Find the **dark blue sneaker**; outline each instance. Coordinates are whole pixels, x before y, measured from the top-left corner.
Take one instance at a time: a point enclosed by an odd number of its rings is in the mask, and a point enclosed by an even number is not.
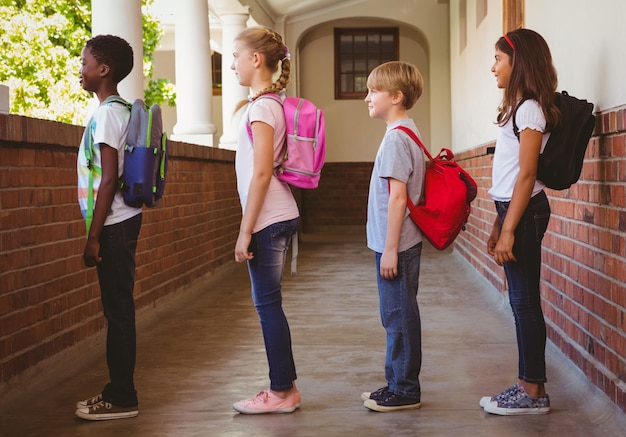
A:
[[[367,408],[374,411],[385,412],[406,409],[412,409],[419,408],[421,404],[419,400],[414,398],[411,398],[396,394],[388,390],[386,393],[381,395],[378,399],[367,399],[363,405]]]
[[[381,388],[373,392],[365,392],[361,394],[361,401],[365,401],[369,399],[377,400],[384,396],[385,394],[389,392],[389,387],[387,386],[382,388]]]

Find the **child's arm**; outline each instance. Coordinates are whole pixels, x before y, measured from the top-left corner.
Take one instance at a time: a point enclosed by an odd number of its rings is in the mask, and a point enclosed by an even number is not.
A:
[[[251,125],[254,141],[254,169],[245,208],[243,215],[239,233],[235,248],[235,260],[238,262],[243,262],[253,258],[253,254],[248,251],[249,246],[253,229],[263,205],[273,172],[273,142],[274,130],[272,126],[262,122],[255,122]]]
[[[516,261],[513,251],[514,239],[514,232],[530,200],[535,182],[539,157],[542,141],[542,133],[538,131],[526,128],[520,134],[520,158],[519,156],[520,170],[519,175],[515,184],[510,204],[504,221],[501,225],[500,234],[494,252],[495,252],[494,259],[498,265],[511,261]]]
[[[99,254],[100,245],[99,240],[104,223],[109,212],[116,192],[118,187],[118,158],[116,149],[105,144],[100,143],[101,158],[102,178],[94,208],[93,218],[84,250],[83,257],[86,266],[92,267],[101,261]]]
[[[397,276],[398,252],[399,247],[401,230],[407,205],[407,193],[406,184],[396,179],[389,178],[389,193],[387,232],[385,242],[385,246],[380,263],[380,273],[382,277],[388,280],[392,280]]]
[[[500,218],[496,213],[496,217],[493,224],[491,233],[488,240],[487,245],[487,251],[490,256],[495,256],[495,249],[500,233]]]

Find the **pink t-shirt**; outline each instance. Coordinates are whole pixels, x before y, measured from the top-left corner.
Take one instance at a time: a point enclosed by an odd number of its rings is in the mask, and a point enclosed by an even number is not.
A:
[[[285,121],[282,107],[280,103],[270,98],[259,98],[247,106],[246,113],[242,116],[238,131],[238,148],[236,154],[235,165],[237,177],[237,187],[243,212],[245,209],[254,168],[254,151],[246,123],[263,122],[274,128],[274,162],[278,161],[284,145],[285,131]],[[272,224],[297,218],[299,214],[297,205],[288,184],[280,181],[274,176],[272,176],[264,202],[252,232],[257,232]]]

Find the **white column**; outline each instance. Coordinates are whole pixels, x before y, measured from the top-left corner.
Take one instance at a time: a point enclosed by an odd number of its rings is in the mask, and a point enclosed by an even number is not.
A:
[[[3,84],[0,84],[0,113],[8,114],[9,112],[10,106],[9,91],[9,87]]]
[[[220,16],[222,24],[222,105],[223,133],[218,147],[233,150],[237,148],[237,133],[233,114],[237,104],[242,100],[246,99],[249,93],[248,87],[240,86],[234,72],[230,69],[233,62],[234,43],[234,39],[241,30],[245,29],[249,14],[245,13],[222,13]]]
[[[125,39],[133,48],[134,62],[133,71],[117,86],[121,96],[127,100],[132,101],[138,98],[144,98],[143,56],[143,38],[142,19],[141,0],[92,0],[92,35],[111,34]]]
[[[213,146],[213,135],[216,131],[212,121],[212,73],[208,5],[207,0],[181,0],[176,11],[175,38],[176,90],[176,98],[177,122],[173,129],[172,139],[189,143]]]

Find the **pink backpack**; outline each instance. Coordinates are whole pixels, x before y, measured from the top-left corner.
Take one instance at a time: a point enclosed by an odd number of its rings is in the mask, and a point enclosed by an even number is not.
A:
[[[274,163],[275,167],[275,174],[278,179],[298,188],[311,189],[317,188],[324,163],[326,150],[325,129],[323,111],[319,109],[310,101],[299,97],[281,97],[275,94],[264,94],[258,98],[272,98],[282,104],[286,122],[286,146],[282,161]],[[250,123],[248,123],[248,133],[252,140],[252,134]]]

